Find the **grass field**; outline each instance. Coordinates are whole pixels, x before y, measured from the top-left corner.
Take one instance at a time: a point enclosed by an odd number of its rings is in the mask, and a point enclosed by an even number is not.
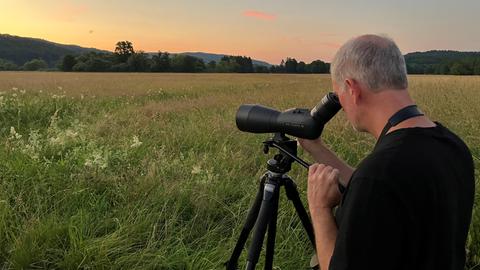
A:
[[[328,75],[147,74],[28,73],[0,72],[0,264],[1,268],[124,269],[222,269],[233,248],[269,156],[263,154],[261,142],[269,136],[243,133],[236,129],[234,118],[237,107],[243,103],[259,103],[281,109],[292,107],[312,107],[331,88]],[[477,185],[479,191],[480,145],[480,77],[436,76],[411,76],[410,81],[411,92],[421,108],[434,120],[439,121],[462,137],[474,155]],[[305,269],[313,252],[293,209],[282,193],[275,258],[276,269]],[[327,126],[323,136],[326,143],[351,165],[355,165],[370,152],[374,143],[370,136],[354,132],[340,112]],[[467,244],[467,269],[473,269],[480,264],[480,195],[477,191],[472,223]],[[306,203],[306,170],[296,164],[289,175],[296,180],[303,198]],[[301,152],[301,156],[309,160],[307,155]],[[245,253],[239,262],[245,262]]]

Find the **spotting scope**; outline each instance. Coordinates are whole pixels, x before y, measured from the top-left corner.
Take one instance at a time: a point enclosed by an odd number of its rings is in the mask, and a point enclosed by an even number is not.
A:
[[[329,91],[313,109],[295,108],[289,109],[282,112],[266,106],[255,104],[245,104],[240,106],[236,115],[236,124],[239,130],[246,132],[257,133],[281,133],[290,135],[301,138],[314,140],[320,136],[326,123],[342,108],[336,94]]]

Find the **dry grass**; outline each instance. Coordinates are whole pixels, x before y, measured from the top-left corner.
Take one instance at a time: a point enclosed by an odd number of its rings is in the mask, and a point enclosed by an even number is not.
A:
[[[219,269],[230,254],[255,191],[258,178],[264,171],[267,158],[261,151],[261,143],[268,135],[245,134],[236,129],[234,119],[236,110],[241,103],[259,103],[280,109],[292,107],[313,107],[330,88],[329,75],[227,74],[135,74],[99,73],[0,72],[0,134],[3,142],[0,147],[0,264],[5,268],[35,268],[202,269]],[[480,77],[434,76],[410,76],[410,89],[421,108],[434,120],[439,121],[463,138],[474,154],[478,190],[480,159]],[[275,264],[283,269],[298,269],[307,264],[311,254],[311,249],[301,226],[288,202],[282,196]],[[354,166],[370,152],[374,141],[370,136],[353,131],[341,112],[326,127],[322,138],[343,158]],[[480,199],[477,191],[473,220],[467,245],[468,256],[467,267],[472,268],[480,263]],[[301,193],[305,195],[305,169],[295,165],[290,175],[297,180]],[[12,135],[11,126],[21,137]]]

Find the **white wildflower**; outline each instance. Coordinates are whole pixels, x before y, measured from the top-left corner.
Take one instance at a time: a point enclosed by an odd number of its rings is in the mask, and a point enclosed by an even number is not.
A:
[[[22,135],[16,132],[15,128],[12,126],[10,129],[10,135],[9,139],[14,139],[18,140],[18,139],[22,138]]]
[[[17,95],[18,94],[14,93],[13,92],[12,97],[17,97]]]
[[[133,148],[140,147],[138,146],[142,145],[142,143],[139,139],[137,135],[134,135],[133,138],[133,142],[130,147]]]
[[[22,90],[20,90],[21,95],[22,94],[25,94],[26,92],[26,90],[24,89]]]
[[[64,88],[60,86],[56,87],[59,89],[57,90],[62,90]]]
[[[65,133],[67,137],[72,138],[74,138],[78,136],[78,132],[75,131],[70,129],[67,129]]]
[[[58,118],[59,120],[58,114],[59,110],[56,110],[54,114],[50,117],[50,124],[48,128],[49,133],[57,133],[59,128],[58,127]]]
[[[192,168],[191,174],[200,174],[202,170],[201,171],[201,166],[199,165],[194,165]]]
[[[17,91],[19,89],[16,87],[12,87],[13,92],[14,91]]]
[[[55,137],[52,137],[49,139],[49,143],[52,145],[61,145],[61,146],[65,145],[65,137],[63,136],[59,136]]]
[[[97,150],[98,151],[94,151],[90,158],[87,159],[84,165],[88,167],[92,167],[97,168],[104,169],[107,167],[108,163],[108,157],[105,155],[101,155],[103,154],[101,151]]]
[[[22,152],[30,157],[35,160],[39,160],[39,152],[42,148],[41,140],[41,136],[38,131],[39,130],[32,130],[29,135],[28,142],[28,144],[25,144],[23,150],[22,148]]]

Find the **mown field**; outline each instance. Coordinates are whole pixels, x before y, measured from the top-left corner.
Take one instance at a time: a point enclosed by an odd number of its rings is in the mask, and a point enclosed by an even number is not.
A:
[[[0,72],[0,265],[2,269],[16,268],[99,269],[222,269],[232,250],[258,186],[258,178],[263,174],[268,156],[263,154],[261,142],[269,136],[243,133],[236,129],[234,118],[237,107],[243,103],[259,103],[281,109],[293,107],[312,107],[331,88],[329,76],[324,75],[154,74],[104,74]],[[439,121],[462,137],[471,149],[475,161],[477,186],[479,191],[480,143],[480,77],[436,76],[411,76],[410,81],[411,92],[421,108],[434,120]],[[302,227],[286,197],[282,193],[275,258],[276,269],[305,269],[313,253]],[[353,131],[340,112],[326,127],[323,137],[326,143],[351,165],[355,165],[370,152],[374,143],[373,137]],[[480,264],[480,195],[477,191],[472,223],[467,244],[467,269],[473,269]],[[297,164],[289,175],[296,180],[303,198],[306,203],[306,170]],[[308,156],[300,151],[301,156],[310,161]],[[240,261],[245,262],[245,251]]]

